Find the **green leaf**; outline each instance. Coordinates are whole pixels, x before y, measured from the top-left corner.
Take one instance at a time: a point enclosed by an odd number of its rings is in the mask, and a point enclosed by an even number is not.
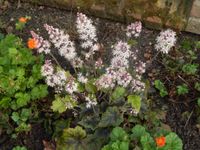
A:
[[[140,125],[137,125],[132,128],[132,133],[131,138],[137,138],[135,139],[140,140],[142,136],[146,134],[147,133],[145,128],[144,127]]]
[[[178,95],[183,95],[188,93],[189,92],[188,87],[186,84],[182,84],[182,85],[177,86],[177,91]]]
[[[71,119],[70,118],[66,120],[63,119],[59,120],[57,120],[53,123],[54,127],[53,139],[55,137],[57,137],[61,136],[62,132],[65,128],[69,128],[70,127]]]
[[[164,150],[182,150],[183,149],[183,145],[182,141],[176,134],[172,132],[171,134],[170,132],[170,134],[166,136],[166,147],[165,145]]]
[[[90,93],[96,93],[97,91],[97,89],[95,85],[90,81],[86,83],[85,86],[86,91]]]
[[[88,135],[87,136],[87,137],[84,142],[88,144],[86,144],[87,148],[86,149],[90,150],[94,149],[96,150],[100,150],[102,147],[109,139],[110,130],[106,128],[98,128],[100,129],[96,129],[94,134]]]
[[[84,116],[80,122],[78,123],[85,128],[88,128],[94,130],[96,129],[98,124],[100,120],[99,116],[95,115],[91,116]]]
[[[30,95],[26,93],[24,94],[20,92],[21,93],[16,93],[15,96],[15,98],[17,98],[16,102],[17,104],[18,109],[19,108],[27,105],[30,100]]]
[[[17,146],[13,148],[11,149],[13,150],[27,150],[27,148],[23,146]]]
[[[196,44],[196,48],[200,48],[200,41],[197,41]]]
[[[182,71],[188,75],[195,75],[197,72],[199,65],[197,64],[186,64],[182,67]]]
[[[101,120],[98,125],[98,127],[104,127],[115,126],[119,126],[123,121],[123,116],[124,115],[120,114],[118,107],[108,107],[106,111],[106,112],[103,113],[102,116]]]
[[[123,97],[125,95],[126,89],[122,87],[116,87],[113,93],[112,92],[112,96],[111,96],[113,100],[116,100]]]
[[[16,56],[16,55],[18,52],[16,48],[10,48],[8,49],[9,53],[9,54],[11,57]]]
[[[128,44],[132,46],[137,45],[138,42],[136,40],[130,39],[128,40]]]
[[[129,150],[129,142],[123,142],[125,141],[121,142],[119,148],[120,146],[120,150]]]
[[[198,82],[196,82],[195,85],[195,89],[200,92],[200,83]]]
[[[85,150],[85,146],[83,141],[86,136],[86,132],[80,127],[78,126],[74,128],[69,128],[64,130],[63,133],[63,134],[59,139],[58,137],[57,146],[57,150],[66,150],[66,147],[69,150]]]
[[[200,98],[198,98],[197,103],[200,108]]]
[[[146,134],[142,136],[140,141],[142,145],[143,149],[144,150],[155,150],[156,146],[155,145],[154,139],[151,137],[149,133],[146,133]]]
[[[125,132],[123,128],[119,127],[115,127],[112,131],[110,137],[112,142],[113,141],[118,141],[116,140],[123,141],[129,141],[129,137],[127,133]]]
[[[65,97],[61,97],[58,95],[54,96],[56,97],[52,104],[51,108],[54,112],[59,111],[57,112],[62,113],[68,109],[70,109],[74,107],[75,107],[77,102],[70,97],[72,96],[66,95]]]
[[[29,117],[30,117],[32,112],[31,113],[31,109],[29,109],[23,108],[21,112],[20,119],[25,122],[26,121],[27,121]]]
[[[36,99],[45,98],[43,97],[47,96],[48,92],[47,87],[47,85],[38,85],[34,87],[33,88],[31,91],[31,99],[35,100]]]
[[[167,95],[168,95],[167,89],[166,88],[163,83],[159,80],[155,80],[154,83],[156,89],[159,90],[161,98],[162,97],[163,97]]]
[[[17,112],[13,112],[11,118],[17,123],[20,119],[19,113]]]
[[[128,103],[131,104],[132,108],[134,108],[138,113],[140,111],[141,103],[141,97],[136,95],[129,95],[128,98]]]
[[[64,102],[60,99],[55,99],[52,104],[51,108],[54,112],[58,111],[60,113],[64,113],[62,112],[66,111],[66,107]]]
[[[4,108],[8,108],[11,101],[11,98],[9,97],[3,97],[0,101],[0,107]]]

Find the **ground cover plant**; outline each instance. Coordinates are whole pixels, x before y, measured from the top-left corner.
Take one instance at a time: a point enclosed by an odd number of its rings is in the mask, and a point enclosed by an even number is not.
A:
[[[141,22],[130,23],[121,33],[123,36],[106,45],[100,37],[96,21],[79,12],[72,23],[73,28],[63,28],[44,21],[42,25],[43,33],[33,27],[32,21],[37,20],[28,13],[26,17],[18,16],[13,23],[15,33],[24,39],[8,33],[6,29],[2,28],[2,33],[0,44],[2,52],[0,60],[10,60],[7,64],[1,63],[3,70],[6,74],[7,80],[2,80],[1,90],[1,97],[10,97],[10,99],[0,99],[1,109],[1,116],[7,116],[0,126],[1,130],[0,136],[9,138],[19,142],[15,142],[8,147],[5,140],[0,141],[0,146],[4,149],[17,149],[21,150],[30,149],[93,150],[91,149],[108,150],[126,150],[130,149],[139,150],[166,150],[170,149],[179,150],[184,149],[183,137],[176,134],[174,129],[170,129],[166,120],[166,111],[165,104],[161,106],[156,106],[157,100],[161,97],[160,102],[180,103],[184,105],[190,104],[194,104],[193,111],[183,112],[182,117],[186,119],[185,124],[185,128],[189,125],[193,115],[199,116],[199,99],[198,93],[199,89],[198,76],[198,57],[199,41],[180,40],[182,44],[178,45],[179,40],[175,32],[170,29],[164,29],[152,38],[155,44],[152,44],[157,53],[153,55],[150,62],[160,64],[163,76],[155,75],[153,80],[147,77],[146,68],[148,69],[149,63],[139,57],[141,53],[137,46],[141,43],[144,30]],[[34,147],[25,140],[21,140],[21,136],[33,135],[37,129],[36,137],[45,132],[49,137],[43,137],[40,140],[44,147]],[[11,79],[20,84],[20,89],[13,85]],[[26,59],[18,61],[18,55]],[[197,117],[194,124],[198,127],[198,119]],[[187,102],[189,96],[192,97],[191,101]],[[37,127],[38,123],[43,129]],[[9,129],[5,124],[9,123]],[[2,91],[7,89],[8,93]],[[26,36],[22,37],[25,31]],[[17,93],[21,93],[18,98]],[[151,93],[153,90],[154,96]]]

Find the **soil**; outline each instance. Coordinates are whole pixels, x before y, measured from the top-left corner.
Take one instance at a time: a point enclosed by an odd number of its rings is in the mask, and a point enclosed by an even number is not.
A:
[[[48,24],[61,29],[65,29],[69,33],[72,40],[78,42],[75,29],[73,24],[75,21],[75,13],[72,11],[68,11],[52,8],[41,6],[37,6],[28,4],[24,4],[19,8],[17,8],[17,3],[11,3],[2,11],[0,11],[0,24],[3,24],[6,33],[13,33],[19,35],[25,42],[31,37],[30,30],[35,31],[41,35],[47,36],[46,32],[44,31],[43,24],[47,23]],[[198,116],[194,113],[196,112],[191,113],[194,109],[195,105],[194,102],[187,103],[187,105],[180,103],[175,103],[168,100],[167,98],[161,100],[161,98],[155,101],[161,101],[167,109],[166,123],[171,127],[171,129],[179,135],[183,141],[184,145],[184,150],[200,150],[200,130],[196,126],[197,122],[196,121]],[[153,73],[155,69],[160,69],[160,71],[157,75],[156,78],[160,77],[161,79],[163,77],[162,70],[162,65],[156,62],[151,62],[150,60],[156,53],[153,47],[154,41],[159,31],[143,28],[142,34],[140,37],[138,45],[135,49],[139,50],[138,56],[143,60],[148,63],[146,77],[150,80],[151,84],[155,78],[150,76],[149,77],[149,73]],[[116,41],[125,39],[125,35],[124,31],[126,26],[127,25],[105,19],[95,18],[91,16],[97,28],[98,33],[99,41],[104,44],[106,51],[110,51],[111,47]],[[44,149],[42,141],[50,138],[48,135],[40,124],[33,125],[32,131],[29,134],[21,136],[17,140],[13,140],[5,138],[4,142],[0,144],[0,150],[10,150],[14,146],[23,144],[27,145],[28,149],[33,150],[40,150]],[[16,20],[23,16],[31,16],[32,19],[29,21],[25,29],[21,32],[14,30]],[[200,36],[188,33],[179,33],[179,40],[182,40],[184,38],[191,38],[196,40],[200,40]],[[67,68],[65,60],[63,58],[59,58],[59,61],[65,70]],[[183,112],[190,112],[191,116],[187,119],[183,119]],[[155,98],[159,97],[157,91],[154,95],[154,99]],[[109,63],[109,57],[105,58]],[[56,50],[54,50],[54,53],[57,54]],[[182,101],[181,97],[179,101]],[[55,57],[59,57],[58,55]]]

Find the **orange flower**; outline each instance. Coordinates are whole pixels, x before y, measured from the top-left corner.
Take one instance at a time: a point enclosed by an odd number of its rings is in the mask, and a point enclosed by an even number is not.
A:
[[[37,41],[35,39],[31,38],[30,38],[27,43],[29,49],[35,49],[37,46]]]
[[[19,22],[24,23],[28,22],[27,21],[27,18],[23,17],[21,17],[20,19],[19,17]]]
[[[163,136],[159,137],[158,137],[154,140],[156,140],[156,143],[158,147],[162,147],[165,146],[166,142],[166,138]]]

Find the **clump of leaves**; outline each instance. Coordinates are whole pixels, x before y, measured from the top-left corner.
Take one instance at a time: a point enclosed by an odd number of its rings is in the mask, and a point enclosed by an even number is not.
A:
[[[185,74],[190,75],[195,75],[197,73],[199,65],[197,64],[185,64],[184,66],[183,64],[182,70]]]
[[[78,126],[74,128],[68,128],[64,130],[62,135],[61,138],[58,139],[57,144],[57,150],[65,150],[67,148],[69,150],[82,150],[86,149],[84,148],[85,146],[83,140],[85,139],[86,135],[86,131],[84,130],[79,126]]]
[[[188,93],[189,91],[188,86],[186,84],[182,84],[182,85],[177,86],[177,91],[178,95],[183,95]]]
[[[27,148],[23,146],[16,146],[11,150],[27,150]]]
[[[162,81],[158,80],[156,80],[155,79],[154,84],[157,90],[159,90],[161,98],[162,97],[163,97],[167,95],[168,95],[167,89],[166,88]]]
[[[175,133],[163,130],[157,131],[156,133],[148,132],[144,127],[140,125],[137,125],[132,128],[131,133],[127,133],[123,128],[119,127],[114,128],[112,131],[110,135],[110,140],[109,144],[105,145],[101,150],[124,150],[135,149],[154,150],[167,150],[171,149],[176,150],[182,150],[183,145],[181,140]],[[163,146],[161,148],[159,145],[158,146],[154,138],[161,136],[164,138]],[[129,142],[132,141],[131,143]]]
[[[110,140],[109,144],[104,146],[101,150],[129,150],[129,141],[130,143],[129,135],[125,132],[123,128],[119,127],[117,127],[113,129],[110,135]]]
[[[43,60],[42,56],[37,57],[32,55],[31,51],[22,45],[21,39],[12,34],[7,36],[0,41],[0,113],[1,117],[0,120],[0,124],[3,128],[7,129],[7,133],[13,132],[13,128],[17,132],[26,131],[30,130],[30,126],[29,121],[34,115],[35,111],[35,107],[36,101],[44,97],[48,94],[47,86],[41,82],[42,77],[40,71]],[[11,122],[10,117],[14,122],[14,124]],[[8,123],[11,126],[7,126]]]

